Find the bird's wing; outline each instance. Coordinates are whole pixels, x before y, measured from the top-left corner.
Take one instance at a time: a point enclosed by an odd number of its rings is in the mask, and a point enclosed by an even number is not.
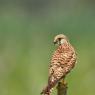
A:
[[[54,84],[55,85],[62,77],[66,77],[65,76],[69,71],[70,73],[70,71],[74,66],[76,57],[75,59],[75,53],[74,52],[70,52],[68,53],[61,53],[60,56],[57,57],[55,61],[54,59],[51,63],[49,71],[49,76],[48,83],[50,84]],[[53,56],[52,60],[54,58]]]

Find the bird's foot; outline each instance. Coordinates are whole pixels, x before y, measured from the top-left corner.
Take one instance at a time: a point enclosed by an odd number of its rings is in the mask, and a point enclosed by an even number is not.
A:
[[[67,85],[67,82],[66,81],[62,79],[59,83],[63,85]]]
[[[57,89],[59,87],[60,88],[65,89],[69,88],[67,86],[67,82],[66,81],[62,79],[58,84]]]

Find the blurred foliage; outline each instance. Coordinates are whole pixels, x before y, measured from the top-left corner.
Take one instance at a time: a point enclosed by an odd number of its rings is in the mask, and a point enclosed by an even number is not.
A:
[[[95,91],[95,87],[94,83],[95,79],[95,42],[94,44],[95,38],[95,20],[94,1],[92,0],[59,0],[52,1],[48,0],[0,0],[0,95],[39,95],[43,87],[47,83],[48,71],[48,64],[49,66],[51,56],[53,52],[56,48],[53,44],[53,37],[57,34],[62,33],[67,35],[75,48],[77,52],[78,56],[78,61],[76,67],[67,78],[68,82],[69,89],[68,90],[68,95],[85,95],[83,94],[90,95],[94,95]],[[52,95],[56,95],[54,90]]]

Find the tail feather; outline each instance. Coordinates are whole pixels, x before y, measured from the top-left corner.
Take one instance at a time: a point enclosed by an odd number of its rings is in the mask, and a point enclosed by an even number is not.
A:
[[[47,86],[42,90],[41,94],[48,95],[50,95],[50,91],[51,89],[49,85]]]
[[[47,86],[42,90],[41,94],[48,95],[50,95],[52,88],[56,85],[56,81],[50,82],[52,81],[49,81]]]

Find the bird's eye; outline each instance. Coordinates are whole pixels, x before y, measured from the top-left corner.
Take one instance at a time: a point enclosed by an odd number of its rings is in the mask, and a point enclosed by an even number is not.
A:
[[[59,41],[61,41],[61,38],[58,38]]]

